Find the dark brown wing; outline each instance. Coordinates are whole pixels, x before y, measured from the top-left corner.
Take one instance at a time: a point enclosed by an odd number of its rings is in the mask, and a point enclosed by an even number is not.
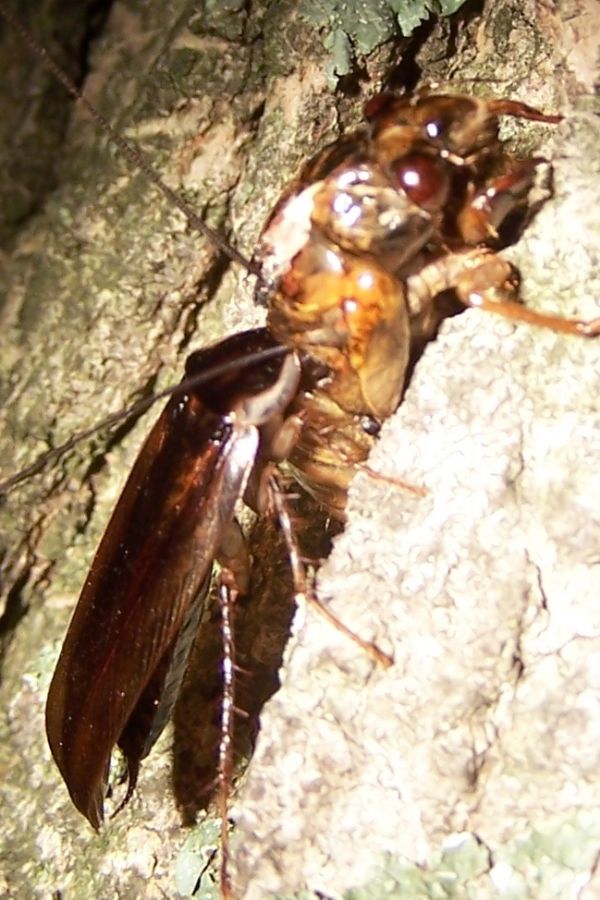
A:
[[[135,777],[139,760],[148,750],[166,716],[149,721],[146,735],[141,722],[173,673],[180,678],[183,640],[185,657],[192,637],[190,626],[199,615],[194,603],[205,586],[225,525],[232,519],[234,506],[257,452],[258,436],[256,428],[235,429],[226,416],[210,411],[197,395],[171,400],[143,446],[98,550],[75,611],[50,688],[46,713],[47,732],[51,750],[76,806],[96,829],[103,819],[103,803],[111,751],[122,738]],[[175,697],[168,696],[166,703],[169,711]],[[127,727],[134,712],[138,718]]]

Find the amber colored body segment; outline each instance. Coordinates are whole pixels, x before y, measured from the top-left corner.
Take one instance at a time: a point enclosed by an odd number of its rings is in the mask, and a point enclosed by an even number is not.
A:
[[[312,376],[294,402],[294,409],[303,416],[304,427],[290,460],[299,480],[335,517],[343,518],[348,486],[357,468],[366,459],[380,424],[400,404],[410,357],[434,334],[447,311],[445,303],[449,291],[461,303],[572,332],[586,333],[582,324],[529,312],[518,304],[517,279],[510,266],[493,252],[511,239],[535,210],[529,202],[530,191],[546,165],[543,159],[515,160],[508,155],[498,136],[498,113],[555,123],[561,116],[546,115],[524,104],[447,95],[427,96],[410,99],[383,95],[366,110],[371,124],[327,148],[305,167],[304,177],[310,180],[280,201],[260,241],[257,256],[270,283],[268,327],[278,340],[309,358]]]

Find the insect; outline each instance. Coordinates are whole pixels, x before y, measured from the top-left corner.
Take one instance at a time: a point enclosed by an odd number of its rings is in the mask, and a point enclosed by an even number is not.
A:
[[[485,273],[489,275],[491,256],[483,254],[469,253],[457,258],[452,256],[452,242],[460,247],[471,242],[462,234],[458,237],[452,233],[452,227],[457,232],[456,224],[458,217],[454,215],[454,211],[443,220],[435,221],[437,213],[446,213],[447,197],[444,192],[448,190],[443,184],[443,172],[438,171],[438,155],[444,160],[437,145],[432,149],[427,141],[423,147],[418,146],[415,151],[411,133],[410,149],[425,167],[427,178],[431,174],[426,171],[431,162],[435,188],[433,202],[428,209],[430,196],[425,204],[406,203],[406,197],[402,194],[402,204],[397,216],[403,225],[409,223],[409,238],[403,233],[399,245],[393,245],[390,252],[394,255],[394,262],[389,264],[393,272],[399,272],[401,278],[414,292],[415,302],[422,298],[427,313],[429,309],[428,304],[440,285],[461,288],[468,292],[474,290],[470,273],[465,277],[465,261],[475,260],[477,264],[472,267],[477,271],[480,263]],[[331,418],[321,424],[322,407],[332,396],[329,385],[318,399],[317,408],[311,407],[308,394],[302,395],[298,402],[299,412],[304,412],[309,421],[309,426],[304,429],[304,435],[308,435],[308,443],[301,444],[293,461],[304,476],[304,480],[315,487],[315,493],[321,492],[321,499],[328,500],[335,512],[341,514],[347,481],[347,475],[336,472],[334,481],[329,477],[339,466],[332,466],[328,460],[323,461],[323,455],[326,443],[323,439],[323,425],[327,425],[331,434],[330,424]],[[360,413],[371,417],[371,421],[360,423],[360,429],[356,428],[356,412],[352,411],[351,422],[343,422],[344,427],[340,433],[349,443],[352,452],[346,451],[346,457],[342,456],[339,449],[335,448],[334,459],[337,463],[342,457],[350,469],[361,460],[364,452],[362,445],[359,451],[352,450],[352,445],[363,444],[368,449],[371,443],[372,434],[379,422],[398,401],[407,360],[407,349],[405,335],[399,335],[393,350],[398,349],[398,345],[404,340],[404,347],[400,346],[401,354],[390,354],[390,359],[385,361],[397,366],[397,376],[392,379],[391,398],[385,397],[381,405],[384,412],[376,415],[379,410],[369,409]],[[283,261],[283,266],[289,268],[284,274],[276,273],[283,287],[277,295],[277,304],[272,308],[271,319],[271,326],[277,338],[287,346],[297,346],[306,352],[307,347],[302,345],[302,338],[296,338],[294,329],[290,328],[293,318],[285,304],[296,299],[298,295],[298,281],[302,282],[302,278],[306,277],[306,269],[301,269],[299,275],[296,271],[296,264],[291,262],[291,257]],[[469,174],[462,180],[467,183],[462,185],[465,197],[473,189],[474,202],[472,206],[473,218],[478,211],[477,200],[483,200],[483,195],[477,191],[485,183],[487,191],[487,182],[479,170],[479,158],[472,162],[465,162],[465,152],[461,161],[448,160],[451,172],[452,190],[456,189],[454,182],[458,177],[458,169],[462,179],[465,169]],[[359,177],[349,186],[352,203],[363,202],[365,195],[367,202],[373,203],[372,196],[367,191],[389,186],[385,184],[370,183],[367,178],[363,179]],[[528,188],[531,171],[525,167],[514,176],[508,192],[508,207],[511,212],[513,206],[521,206],[524,194],[520,194],[520,183],[524,182]],[[496,290],[508,281],[507,270],[502,268],[500,272],[501,277],[477,286],[486,290],[488,286],[492,289]],[[318,180],[321,173],[325,174],[332,163],[327,156],[314,164],[312,177]],[[326,199],[337,191],[336,198],[349,191],[347,181],[339,190],[336,184],[329,182],[324,189]],[[333,331],[335,340],[332,344],[325,344],[326,360],[332,351],[339,352],[337,343],[340,339],[336,333],[335,324],[327,326]],[[353,234],[343,235],[338,232],[334,233],[333,247],[343,247],[344,240],[353,240]],[[490,226],[495,229],[496,225],[496,209],[492,203],[492,214],[483,216],[484,228]],[[275,223],[267,233],[266,242],[277,242],[280,223]],[[308,258],[301,260],[302,266],[311,266],[311,254],[319,252],[312,244],[306,254]],[[364,188],[366,184],[367,189],[362,196],[357,199],[351,195],[351,188]],[[418,107],[405,103],[405,112],[410,118]],[[426,103],[439,104],[442,98],[434,98],[422,104],[427,108]],[[317,309],[318,325],[320,328],[323,309]],[[462,98],[448,98],[453,102],[455,114],[457,105]],[[497,193],[501,205],[506,199],[506,194]],[[372,276],[373,265],[359,275],[368,274]],[[347,382],[342,381],[343,395],[348,391]],[[345,227],[345,222],[333,222],[336,228]],[[486,158],[489,147],[484,146],[483,159],[488,162]],[[422,326],[425,332],[433,326],[428,322]],[[414,126],[410,120],[402,126],[409,129]],[[383,242],[390,237],[390,232],[385,232],[382,238]],[[309,355],[312,357],[313,342],[311,335]],[[421,177],[416,166],[409,170]],[[321,471],[321,478],[315,476],[314,468]],[[432,289],[429,285],[428,278],[432,278],[434,285]],[[314,384],[308,393],[315,396]],[[473,240],[474,244],[478,243],[482,236],[478,236]],[[334,165],[331,178],[337,177]],[[264,253],[267,261],[271,259],[270,253]],[[375,126],[381,120],[374,115]],[[448,262],[449,258],[453,261],[454,271]],[[319,203],[318,195],[315,199],[315,209]],[[349,317],[353,311],[349,306],[347,312]],[[300,326],[305,325],[304,321],[300,315]],[[350,438],[349,442],[346,426],[350,429]],[[345,146],[344,151],[348,152],[353,148]],[[293,337],[286,333],[286,329],[292,331]],[[325,360],[319,359],[321,365],[326,365]],[[384,251],[378,246],[378,255]],[[498,216],[503,219],[504,209]],[[512,287],[507,291],[510,299]],[[298,275],[295,284],[293,275]],[[284,395],[286,400],[294,398]],[[451,168],[457,167],[457,173]],[[380,111],[380,115],[385,116],[384,112]],[[516,184],[517,189],[511,193]],[[428,157],[431,149],[431,159]],[[406,171],[403,176],[406,181]],[[396,239],[396,233],[391,236]],[[477,103],[476,108],[481,109]]]

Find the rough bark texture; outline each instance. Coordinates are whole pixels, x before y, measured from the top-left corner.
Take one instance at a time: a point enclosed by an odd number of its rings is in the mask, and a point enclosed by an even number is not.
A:
[[[240,894],[246,898],[290,894],[301,885],[331,897],[593,897],[600,828],[598,661],[599,641],[598,592],[600,587],[598,485],[600,346],[469,312],[447,322],[420,362],[400,411],[387,424],[370,464],[377,470],[427,487],[423,500],[365,476],[357,478],[351,497],[349,523],[319,575],[319,591],[345,621],[395,654],[395,667],[383,672],[309,612],[290,646],[283,686],[264,712],[257,753],[239,801],[237,851]],[[590,69],[570,68],[578,8],[551,15],[539,5],[494,4],[459,45],[464,55],[454,62],[460,79],[491,70],[500,80],[493,93],[519,96],[567,113],[545,149],[555,163],[555,194],[510,256],[521,267],[526,303],[590,317],[598,315],[600,227],[599,119],[592,112]]]
[[[598,773],[598,547],[599,345],[469,313],[447,322],[420,362],[399,413],[387,426],[370,465],[428,488],[425,500],[363,476],[354,487],[347,528],[320,573],[320,593],[349,625],[394,653],[396,665],[384,673],[310,611],[298,619],[280,691],[263,714],[258,749],[237,802],[236,879],[239,897],[293,896],[302,891],[353,897],[486,896],[589,897],[600,832]],[[600,177],[594,34],[600,26],[596,3],[495,2],[420,31],[418,41],[352,42],[361,53],[340,80],[342,30],[314,25],[326,3],[208,3],[195,15],[189,3],[137,4],[116,4],[95,53],[86,88],[108,116],[150,152],[170,184],[188,189],[197,207],[248,251],[277,193],[307,155],[357,118],[362,100],[400,65],[405,76],[421,65],[423,82],[451,79],[457,89],[517,97],[567,114],[545,148],[555,161],[556,195],[510,255],[521,268],[527,303],[586,317],[597,315]],[[249,279],[231,269],[110,152],[83,115],[75,115],[60,168],[63,183],[16,245],[3,312],[3,466],[12,472],[41,450],[154,387],[174,381],[188,350],[256,320]],[[134,801],[97,837],[73,811],[44,743],[43,704],[56,653],[95,544],[148,424],[148,418],[79,450],[10,497],[4,508],[2,742],[2,893],[12,897],[156,897],[190,893],[198,879],[204,846],[217,843],[213,821],[187,832],[172,798],[170,735],[146,762]],[[541,128],[513,128],[520,147],[539,147]],[[208,875],[195,896],[211,896]]]

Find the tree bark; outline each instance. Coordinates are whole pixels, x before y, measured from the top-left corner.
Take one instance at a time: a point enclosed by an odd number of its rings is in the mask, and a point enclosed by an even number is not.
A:
[[[394,653],[396,666],[384,673],[309,610],[297,623],[280,691],[264,712],[258,749],[236,802],[236,895],[256,899],[307,890],[334,897],[361,887],[367,896],[418,896],[451,881],[457,896],[499,896],[508,888],[539,897],[566,896],[593,874],[598,835],[597,712],[592,665],[598,642],[594,573],[598,575],[597,453],[600,418],[596,388],[600,367],[598,344],[506,323],[473,310],[447,322],[421,359],[398,415],[388,423],[370,466],[428,488],[425,500],[363,475],[353,489],[348,525],[319,576],[319,591],[346,623]],[[557,12],[533,0],[467,6],[451,20],[430,21],[409,41],[382,30],[369,42],[364,22],[348,39],[340,3],[206,4],[200,15],[186,2],[152,5],[131,2],[115,6],[94,52],[86,93],[154,161],[170,184],[187,191],[197,209],[248,254],[278,193],[310,154],[359,119],[362,102],[389,78],[451,83],[453,90],[514,97],[567,114],[558,130],[515,126],[513,138],[520,148],[545,147],[555,161],[556,192],[511,254],[523,273],[523,294],[529,304],[584,317],[598,315],[598,124],[592,113],[595,72],[578,32],[596,11],[594,4],[566,4]],[[250,278],[227,264],[117,158],[81,111],[75,112],[61,164],[62,183],[16,244],[3,314],[4,420],[7,432],[1,455],[9,470],[159,385],[174,383],[190,350],[258,321]],[[184,829],[170,789],[172,738],[167,735],[145,763],[133,802],[97,837],[73,810],[44,743],[42,706],[62,636],[96,544],[153,413],[82,446],[9,497],[4,509],[3,783],[5,891],[9,896],[157,897],[191,893],[218,834],[210,817],[192,832]],[[205,876],[195,896],[210,896],[210,878]]]

